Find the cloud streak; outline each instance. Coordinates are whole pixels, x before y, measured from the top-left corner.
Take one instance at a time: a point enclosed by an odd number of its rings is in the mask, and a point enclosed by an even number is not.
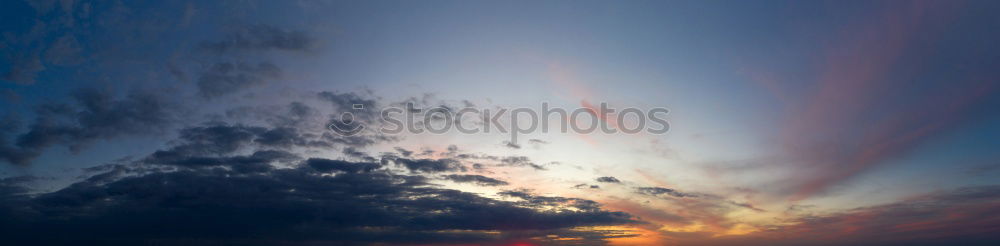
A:
[[[988,98],[996,92],[997,79],[994,73],[975,67],[967,71],[944,71],[942,66],[927,59],[916,59],[917,56],[934,56],[924,50],[933,50],[939,47],[928,48],[928,36],[943,32],[940,24],[951,20],[955,3],[915,1],[896,7],[884,7],[857,25],[851,25],[837,33],[822,54],[813,90],[803,95],[782,124],[779,136],[789,156],[785,161],[798,166],[797,177],[792,178],[797,187],[790,200],[800,200],[824,193],[834,186],[906,153],[934,137],[958,128],[975,119]],[[960,73],[944,81],[920,70],[936,70],[940,73]],[[929,83],[928,88],[915,87],[912,83]]]

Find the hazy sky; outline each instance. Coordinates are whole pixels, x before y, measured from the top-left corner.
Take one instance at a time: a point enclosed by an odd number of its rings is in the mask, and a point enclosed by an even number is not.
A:
[[[13,1],[0,2],[0,208],[0,235],[16,243],[58,244],[80,240],[103,244],[408,244],[453,245],[994,245],[1000,240],[1000,164],[995,149],[1000,143],[1000,3],[993,1],[176,1]],[[662,134],[585,134],[533,131],[514,141],[505,133],[386,134],[378,132],[379,110],[408,103],[421,108],[540,109],[543,103],[571,111],[605,103],[614,108],[668,109],[669,132]],[[368,129],[348,137],[327,129],[344,112],[353,112]],[[620,127],[603,119],[599,125]]]

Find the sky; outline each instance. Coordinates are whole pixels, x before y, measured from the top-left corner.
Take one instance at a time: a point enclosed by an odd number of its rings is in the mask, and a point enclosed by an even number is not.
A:
[[[17,244],[59,245],[82,242],[106,245],[165,244],[220,245],[997,245],[1000,225],[1000,95],[1000,3],[993,1],[185,1],[9,1],[0,2],[0,240]],[[618,133],[541,131],[501,132],[387,133],[385,109],[477,109],[477,113],[454,119],[432,118],[417,127],[433,127],[448,123],[479,126],[491,124],[484,110],[542,109],[543,105],[583,114],[532,120],[509,114],[499,116],[500,126],[511,128],[528,123],[577,124],[620,130],[640,123],[621,109],[663,110],[664,124],[640,121],[667,132]],[[363,125],[350,135],[330,127]],[[599,109],[602,104],[620,110],[607,116]]]

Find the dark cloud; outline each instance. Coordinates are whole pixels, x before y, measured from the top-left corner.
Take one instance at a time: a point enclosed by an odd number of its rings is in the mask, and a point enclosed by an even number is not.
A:
[[[451,151],[451,155],[458,159],[467,160],[480,160],[492,162],[494,166],[519,167],[530,167],[536,170],[548,170],[543,166],[535,163],[525,156],[508,156],[504,157],[486,154],[457,153],[457,148],[456,151]],[[484,166],[487,164],[480,164],[480,166]]]
[[[226,154],[234,152],[250,144],[262,134],[269,131],[267,128],[242,125],[232,125],[220,123],[203,126],[190,127],[179,130],[178,140],[181,144],[174,147],[168,150],[157,152],[178,152],[188,155],[203,155]],[[285,142],[270,136],[264,143],[270,145],[280,145],[279,143]]]
[[[492,178],[480,175],[463,175],[453,174],[444,176],[445,179],[460,183],[474,183],[478,185],[485,186],[502,186],[510,184],[505,181]]]
[[[303,102],[296,101],[283,105],[276,105],[269,107],[247,110],[252,119],[257,119],[265,121],[276,127],[287,127],[299,129],[309,129],[323,131],[327,131],[326,126],[322,125],[322,115],[319,110]],[[226,114],[234,115],[238,114],[228,110]]]
[[[174,146],[164,150],[159,150],[142,159],[144,163],[173,166],[187,168],[199,168],[224,166],[244,172],[261,172],[270,170],[272,163],[279,162],[287,163],[300,159],[297,155],[286,151],[273,149],[265,150],[257,150],[248,155],[232,155],[239,152],[263,147],[270,148],[289,148],[296,145],[292,143],[283,144],[286,142],[308,142],[301,139],[299,135],[290,135],[285,137],[297,138],[296,140],[282,141],[275,140],[273,133],[276,129],[238,125],[215,124],[211,125],[185,128],[180,130]]]
[[[419,156],[432,156],[437,152],[432,149],[425,149],[416,155]]]
[[[169,165],[187,168],[197,168],[225,166],[240,172],[264,172],[269,171],[272,167],[271,163],[280,162],[290,162],[298,159],[298,156],[288,152],[272,150],[257,151],[250,155],[242,155],[222,157],[192,156],[184,156],[177,152],[163,151],[158,151],[148,157],[144,161],[151,164]]]
[[[356,163],[340,160],[334,160],[318,158],[311,158],[306,161],[306,165],[320,172],[331,172],[336,171],[352,173],[370,172],[381,167],[381,165],[377,163]]]
[[[32,85],[39,81],[54,82],[69,79],[91,83],[106,79],[120,79],[137,65],[145,66],[162,61],[164,50],[186,45],[178,40],[191,34],[170,27],[177,22],[177,18],[165,18],[164,14],[179,3],[159,2],[150,7],[150,3],[83,1],[4,1],[0,2],[0,9],[4,10],[4,23],[0,40],[0,57],[5,61],[0,67],[0,76],[4,80],[23,85]],[[142,73],[150,75],[158,72],[148,67],[141,67]],[[140,8],[140,4],[151,8]],[[131,69],[120,69],[120,65]]]
[[[667,195],[675,197],[697,197],[698,195],[690,193],[686,193],[667,188],[657,187],[636,187],[636,193],[655,196],[662,195]]]
[[[10,55],[6,57],[12,63],[7,71],[3,73],[2,78],[5,80],[12,81],[15,83],[27,85],[30,84],[34,84],[38,73],[44,71],[45,67],[42,63],[38,54],[34,53],[22,53],[24,54]]]
[[[385,153],[381,161],[352,161],[302,157],[299,153],[303,148],[318,147],[325,148],[339,144],[333,136],[304,133],[297,128],[276,126],[268,127],[211,122],[198,126],[181,128],[168,147],[136,160],[124,159],[114,164],[86,169],[93,176],[56,191],[27,195],[28,189],[10,179],[0,180],[0,217],[0,234],[8,242],[42,244],[89,243],[107,245],[165,244],[212,245],[222,244],[269,245],[273,244],[298,245],[319,243],[343,245],[378,243],[397,244],[483,243],[519,239],[544,238],[548,235],[566,235],[597,243],[605,239],[630,234],[619,232],[582,232],[570,229],[581,226],[617,225],[638,222],[626,213],[604,211],[597,203],[580,199],[524,195],[520,201],[502,201],[454,190],[434,188],[421,173],[464,171],[464,166],[455,159],[408,159]],[[478,175],[445,175],[446,179],[489,186],[506,185],[505,181]],[[366,160],[370,158],[359,149],[348,146],[341,152],[348,157]],[[390,162],[405,167],[412,175],[401,175],[381,167]],[[45,111],[52,114],[74,112],[73,107],[51,106]],[[12,123],[3,128],[18,128]]]
[[[329,115],[328,120],[325,125],[332,131],[342,136],[370,135],[388,138],[377,130],[379,124],[384,123],[376,119],[380,118],[377,99],[369,93],[360,93],[348,92],[344,93],[324,91],[317,94],[318,98],[332,107],[333,113]]]
[[[399,147],[394,147],[394,151],[395,150],[405,157],[408,157],[412,155],[413,153],[413,151],[407,150],[403,148]]]
[[[265,84],[269,81],[281,78],[282,74],[282,70],[277,66],[269,62],[250,63],[248,62],[220,62],[211,66],[202,73],[198,79],[197,84],[198,89],[200,95],[205,98],[213,98],[237,92],[243,89],[247,88],[260,86]]]
[[[6,180],[0,183],[6,201],[0,204],[0,234],[8,243],[63,244],[69,242],[108,245],[161,244],[215,245],[219,244],[268,245],[272,244],[301,245],[318,243],[344,245],[379,243],[386,244],[425,244],[482,243],[550,235],[562,235],[590,238],[594,244],[622,233],[604,235],[603,231],[582,232],[569,229],[577,227],[639,223],[628,214],[603,210],[597,202],[572,198],[537,196],[523,192],[505,192],[506,196],[515,197],[518,201],[502,201],[460,191],[434,188],[421,176],[400,175],[374,168],[377,164],[312,158],[292,168],[272,168],[257,172],[243,172],[232,169],[186,169],[167,171],[146,166],[129,169],[118,166],[57,191],[28,196],[9,189]],[[238,166],[239,158],[227,154],[217,166]]]
[[[84,61],[82,55],[81,57],[82,50],[81,46],[77,40],[73,35],[66,34],[59,38],[48,47],[44,54],[45,60],[49,63],[54,65],[63,66],[76,65]]]
[[[271,128],[255,126],[239,125],[233,125],[222,123],[210,123],[203,126],[190,127],[179,130],[178,138],[173,146],[167,149],[157,151],[142,160],[147,163],[178,166],[191,168],[196,167],[204,167],[223,166],[231,164],[244,164],[239,168],[248,168],[256,166],[255,171],[276,162],[286,163],[297,160],[297,156],[288,151],[295,149],[311,148],[328,149],[339,144],[322,135],[300,133],[296,128],[280,127]],[[375,159],[350,147],[345,147],[344,151],[348,156],[374,163]],[[230,155],[256,149],[264,149],[255,151],[250,155]],[[317,164],[321,170],[325,164]]]
[[[361,160],[372,162],[376,161],[377,160],[373,157],[369,156],[368,154],[353,147],[346,147],[340,152],[343,154],[348,157]]]
[[[294,146],[300,146],[324,148],[331,147],[332,143],[324,141],[323,133],[327,130],[320,125],[315,123],[320,120],[318,111],[309,106],[299,102],[293,102],[286,105],[271,107],[249,108],[243,108],[237,111],[227,111],[227,115],[238,118],[248,119],[251,121],[261,121],[268,122],[272,127],[261,135],[257,142],[272,146],[281,146],[285,147]]]
[[[541,196],[533,194],[527,190],[510,190],[499,192],[498,195],[520,199],[517,203],[523,206],[538,208],[554,207],[560,210],[565,210],[567,207],[581,211],[601,211],[601,205],[594,201],[584,199],[549,196]],[[628,215],[621,213],[620,215],[624,217],[628,217]],[[610,218],[594,218],[600,220],[608,219]]]
[[[206,99],[212,99],[239,92],[250,88],[259,87],[283,78],[283,70],[272,61],[277,52],[294,53],[303,54],[312,49],[315,41],[310,35],[303,31],[289,30],[267,25],[259,24],[255,25],[242,25],[229,29],[227,35],[219,41],[202,42],[196,55],[199,59],[212,61],[207,67],[194,68],[194,74],[198,74],[197,85],[199,95]],[[176,74],[187,74],[182,70],[172,66],[171,73]]]
[[[528,158],[524,156],[510,156],[504,157],[499,159],[501,164],[507,166],[528,166],[533,168],[537,170],[547,170],[546,168],[533,162]]]
[[[59,144],[65,144],[73,151],[79,151],[95,140],[108,139],[129,135],[144,135],[161,133],[177,119],[178,108],[159,95],[149,92],[134,92],[118,100],[108,93],[90,89],[83,89],[74,93],[75,104],[50,104],[39,107],[36,111],[37,117],[24,133],[16,136],[16,143],[12,146],[0,140],[0,158],[10,163],[22,165],[27,164],[47,148]]]
[[[733,201],[729,201],[729,204],[739,207],[741,207],[752,210],[758,212],[766,212],[766,210],[759,208],[750,203],[739,202]]]
[[[288,112],[287,117],[283,119],[279,125],[297,125],[302,122],[308,120],[312,116],[317,114],[316,110],[309,106],[301,102],[293,102],[288,104]]]
[[[612,183],[621,183],[621,181],[614,177],[610,176],[606,176],[604,177],[600,177],[596,179],[597,182]]]
[[[321,138],[324,142],[329,143],[343,145],[347,146],[364,147],[372,145],[376,143],[383,142],[391,142],[396,141],[399,139],[391,136],[377,135],[357,135],[345,136],[328,132],[323,132]]]
[[[297,128],[279,127],[268,129],[263,131],[259,131],[257,137],[254,142],[265,146],[286,148],[297,147],[304,147],[327,148],[339,144],[350,146],[365,146],[385,140],[378,138],[370,138],[366,136],[353,136],[349,138],[343,138],[330,135],[325,132],[321,135],[300,132]]]
[[[11,115],[7,115],[2,119],[0,119],[0,159],[14,164],[27,163],[32,156],[19,148],[12,146],[8,141],[11,135],[17,131],[20,126],[20,119]]]
[[[12,177],[0,178],[0,201],[6,202],[8,198],[9,199],[16,198],[19,196],[27,194],[31,190],[25,185],[39,179],[38,177],[32,176],[16,176]]]
[[[391,160],[398,165],[401,165],[412,172],[418,172],[431,173],[442,172],[465,171],[465,167],[457,160],[444,158],[445,159],[418,159],[396,158]]]
[[[20,103],[22,99],[21,95],[17,93],[17,92],[13,90],[8,88],[9,89],[3,89],[0,93],[0,98],[10,105],[14,105]]]
[[[248,25],[233,29],[223,40],[214,42],[205,42],[200,46],[204,49],[217,54],[252,52],[270,51],[272,50],[281,51],[291,51],[302,52],[310,50],[314,45],[316,41],[306,32],[294,30],[286,30],[273,26],[257,24],[259,25]]]
[[[328,103],[338,112],[355,112],[355,105],[360,105],[356,112],[376,112],[376,99],[363,96],[356,93],[346,92],[348,93],[333,92],[325,91],[317,94],[319,98]]]
[[[544,140],[538,139],[529,139],[528,142],[534,149],[540,149],[542,145],[545,145],[551,143],[549,142]]]
[[[18,23],[31,25],[19,28],[9,24],[4,25],[3,35],[0,39],[0,53],[4,61],[0,73],[0,78],[17,84],[26,85],[34,84],[38,73],[47,69],[41,57],[44,52],[52,42],[45,41],[45,37],[53,34],[52,26],[56,21],[41,20],[31,15],[11,14],[5,13],[5,23]],[[0,8],[11,13],[28,13],[41,12],[31,2],[13,1],[0,2]]]
[[[228,153],[238,150],[242,147],[251,145],[274,148],[287,149],[297,147],[320,148],[330,148],[338,145],[353,146],[366,146],[384,140],[379,138],[369,138],[365,136],[353,136],[349,138],[342,138],[326,134],[318,134],[302,132],[296,128],[286,127],[276,127],[272,128],[256,126],[238,125],[232,125],[221,123],[210,123],[204,126],[191,127],[180,130],[180,140],[184,143],[171,150],[196,152]]]

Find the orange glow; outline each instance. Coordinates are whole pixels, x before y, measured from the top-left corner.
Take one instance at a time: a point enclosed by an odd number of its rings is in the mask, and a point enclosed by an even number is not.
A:
[[[632,245],[666,245],[667,242],[665,237],[655,230],[651,230],[639,227],[613,227],[619,230],[629,230],[631,233],[638,234],[638,236],[630,237],[626,237],[612,238],[608,240],[611,245],[629,246]]]

